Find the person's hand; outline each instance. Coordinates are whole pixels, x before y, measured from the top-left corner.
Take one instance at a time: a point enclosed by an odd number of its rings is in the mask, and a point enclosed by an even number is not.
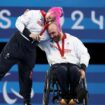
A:
[[[40,41],[40,35],[38,35],[32,32],[32,33],[28,36],[34,40]]]
[[[80,71],[81,76],[80,77],[81,79],[85,78],[85,72],[82,68]]]

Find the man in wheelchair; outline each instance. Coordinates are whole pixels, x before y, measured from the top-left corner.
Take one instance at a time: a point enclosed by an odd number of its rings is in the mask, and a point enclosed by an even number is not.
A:
[[[84,45],[77,37],[73,36],[68,33],[63,33],[61,27],[61,25],[55,21],[49,24],[51,25],[48,26],[48,30],[47,30],[49,35],[51,39],[45,42],[41,42],[39,45],[40,48],[44,51],[45,51],[47,58],[48,62],[50,65],[51,66],[50,69],[52,73],[56,78],[60,86],[62,95],[61,96],[60,104],[64,105],[74,103],[74,104],[76,103],[72,100],[69,99],[78,99],[78,95],[77,92],[79,92],[79,86],[80,80],[84,79],[85,77],[86,68],[87,68],[89,63],[90,57],[90,56],[87,49]],[[65,100],[70,100],[70,102],[68,101]],[[47,105],[46,103],[45,105]]]
[[[66,103],[65,102],[65,99],[77,99],[77,88],[81,79],[85,78],[86,67],[87,67],[89,62],[90,56],[87,49],[81,41],[77,38],[67,33],[63,33],[61,29],[62,28],[58,29],[56,22],[54,22],[49,25],[48,30],[49,35],[51,38],[51,40],[49,40],[46,42],[40,43],[40,48],[45,51],[48,61],[51,66],[51,70],[52,70],[54,75],[56,75],[57,80],[60,86],[62,93],[62,98],[60,102],[62,104]],[[70,92],[69,90],[70,87]]]

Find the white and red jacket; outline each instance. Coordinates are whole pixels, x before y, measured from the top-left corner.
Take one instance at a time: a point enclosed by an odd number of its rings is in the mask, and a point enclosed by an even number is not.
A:
[[[27,35],[24,35],[24,30],[27,29],[28,29],[29,32],[27,33],[25,32],[27,34],[31,34],[29,33],[34,32],[36,34],[40,34],[40,33],[42,30],[44,26],[44,20],[45,22],[44,18],[45,19],[44,15],[46,14],[42,14],[44,13],[40,10],[29,10],[25,12],[23,13],[25,14],[23,14],[17,18],[16,23],[16,28],[20,31],[22,36],[28,40],[30,40],[25,36]],[[41,40],[45,40],[50,36],[48,36],[46,31],[45,31],[42,36],[41,39]]]
[[[40,43],[39,46],[41,49],[45,51],[47,58],[48,61],[50,65],[58,63],[71,63],[79,65],[84,64],[86,65],[86,68],[88,66],[90,58],[90,56],[87,50],[87,49],[81,41],[77,38],[67,33],[65,33],[65,37],[66,36],[64,40],[64,54],[62,57],[61,54],[57,45],[54,41],[50,41],[50,40]],[[62,40],[61,41],[60,39],[59,44],[62,49]]]

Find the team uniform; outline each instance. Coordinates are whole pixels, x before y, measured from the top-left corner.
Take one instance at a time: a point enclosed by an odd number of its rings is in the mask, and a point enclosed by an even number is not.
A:
[[[40,48],[45,51],[47,58],[48,61],[51,66],[51,71],[53,71],[54,75],[56,75],[57,78],[62,90],[62,96],[63,98],[67,97],[65,98],[70,98],[68,94],[69,86],[70,83],[70,94],[72,94],[72,97],[75,98],[76,96],[76,92],[75,90],[79,82],[80,78],[80,74],[79,70],[82,69],[84,69],[85,70],[88,65],[90,57],[89,53],[88,53],[87,49],[79,39],[67,33],[65,33],[63,38],[62,39],[64,38],[64,41],[60,40],[58,43],[59,43],[59,47],[56,42],[55,42],[51,40],[39,44]]]
[[[16,23],[16,27],[18,30],[12,37],[10,40],[3,49],[0,55],[0,78],[1,80],[4,76],[14,64],[18,64],[19,70],[19,77],[20,89],[20,93],[24,98],[27,103],[29,103],[26,105],[30,105],[30,97],[32,85],[32,70],[35,64],[36,54],[36,46],[38,43],[38,42],[34,40],[29,37],[29,34],[31,34],[31,32],[35,32],[35,34],[39,34],[43,28],[44,22],[44,16],[43,11],[39,10],[31,10],[27,11],[22,15],[17,18]],[[45,34],[41,37],[41,41],[46,40],[47,40],[48,37],[46,32],[42,33]]]

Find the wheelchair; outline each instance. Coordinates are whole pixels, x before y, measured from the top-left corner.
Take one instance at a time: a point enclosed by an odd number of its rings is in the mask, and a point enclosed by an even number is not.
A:
[[[50,69],[49,69],[46,74],[45,79],[44,87],[43,98],[43,105],[50,105],[57,104],[55,105],[60,104],[58,102],[61,95],[61,92],[60,87],[57,80],[56,79],[55,77],[54,79],[54,75],[53,77],[50,71]],[[80,101],[79,103],[78,101],[76,105],[88,105],[88,94],[87,87],[86,78],[81,80],[80,81],[77,91],[78,89],[78,92],[82,91],[81,92],[78,96]],[[82,93],[84,94],[81,94]]]

